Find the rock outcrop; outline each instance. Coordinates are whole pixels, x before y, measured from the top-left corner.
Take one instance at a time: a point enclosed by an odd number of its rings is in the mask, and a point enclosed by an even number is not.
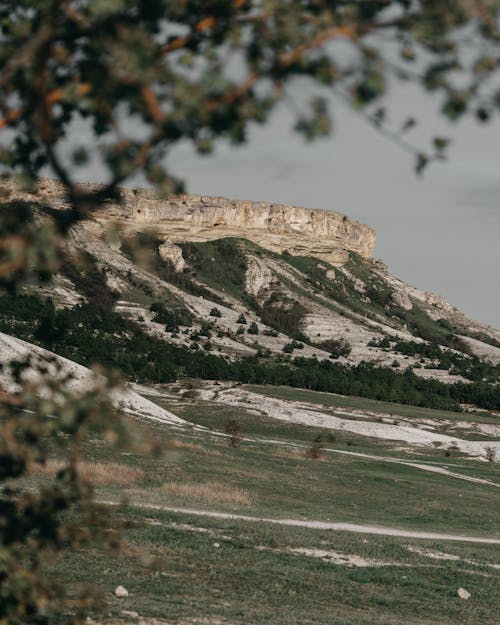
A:
[[[180,195],[164,200],[158,199],[153,190],[143,189],[122,189],[122,204],[110,204],[96,212],[94,216],[100,221],[118,220],[125,230],[154,229],[163,238],[173,243],[206,241],[226,237],[246,238],[267,249],[279,253],[312,256],[340,266],[346,262],[350,250],[366,258],[371,257],[375,243],[375,231],[368,226],[351,220],[337,212],[320,209],[311,209],[287,205],[247,201],[234,201],[219,197],[209,197],[198,195]],[[56,180],[40,179],[36,198],[49,202],[54,207],[64,207],[64,194],[62,186]],[[4,181],[3,187],[16,195],[20,195],[9,181]]]
[[[158,250],[160,257],[164,261],[170,263],[174,269],[178,272],[182,271],[186,265],[185,261],[183,257],[181,248],[175,245],[171,240],[167,239],[159,246]]]
[[[317,257],[333,264],[344,264],[350,250],[366,258],[371,257],[375,243],[375,234],[372,228],[350,220],[341,214],[333,211],[259,202],[229,200],[224,198],[195,195],[182,195],[159,201],[150,190],[135,191],[123,189],[124,201],[118,216],[124,225],[133,228],[154,227],[158,233],[175,243],[190,241],[205,241],[225,237],[239,237],[248,239],[273,252]]]

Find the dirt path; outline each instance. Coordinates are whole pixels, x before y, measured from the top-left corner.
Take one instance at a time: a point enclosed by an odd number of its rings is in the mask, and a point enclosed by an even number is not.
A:
[[[197,509],[166,506],[154,504],[147,504],[136,502],[128,502],[126,506],[147,510],[154,510],[179,514],[186,514],[194,516],[226,520],[230,520],[260,523],[267,523],[284,526],[299,527],[322,530],[351,532],[355,533],[430,540],[490,544],[500,545],[500,538],[493,538],[458,535],[442,533],[420,531],[397,528],[338,522],[311,521],[299,519],[279,519],[235,514],[216,511],[209,511]],[[109,501],[98,501],[105,505],[121,505],[120,502]]]
[[[334,454],[345,455],[389,463],[407,466],[421,470],[439,474],[465,481],[487,485],[500,488],[500,484],[492,481],[451,471],[442,467],[392,457],[382,456],[360,452],[354,452],[329,448],[324,448],[325,452]],[[264,439],[243,439],[249,442],[253,442],[265,444],[278,444],[307,450],[309,446],[291,443],[287,443],[283,441]]]

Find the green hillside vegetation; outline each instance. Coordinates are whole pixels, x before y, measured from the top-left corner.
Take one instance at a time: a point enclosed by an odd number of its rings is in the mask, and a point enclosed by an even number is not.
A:
[[[0,296],[0,330],[55,351],[59,354],[87,366],[97,363],[122,371],[131,381],[169,382],[180,376],[199,377],[203,379],[235,380],[246,383],[284,385],[321,391],[352,395],[420,406],[458,410],[461,402],[472,403],[487,409],[498,409],[500,405],[500,385],[493,385],[483,382],[448,385],[435,380],[422,379],[409,370],[402,373],[365,363],[350,367],[328,361],[320,362],[313,358],[296,357],[287,362],[277,360],[270,362],[257,357],[248,357],[232,362],[222,356],[204,353],[173,345],[148,335],[136,324],[109,310],[98,309],[92,304],[79,305],[72,309],[56,310],[52,303],[33,296],[5,296]]]
[[[180,245],[185,259],[193,270],[195,276],[214,289],[225,292],[238,299],[244,300],[246,295],[244,288],[247,265],[246,257],[241,248],[241,240],[236,238],[225,238],[201,243],[184,243]]]

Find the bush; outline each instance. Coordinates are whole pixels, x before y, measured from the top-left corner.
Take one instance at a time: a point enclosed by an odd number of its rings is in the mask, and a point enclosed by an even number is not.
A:
[[[259,329],[255,321],[253,321],[250,325],[247,331],[249,333],[247,334],[251,334],[255,335],[259,334]]]
[[[210,312],[210,316],[219,318],[223,316],[222,315],[219,309],[215,307],[213,307]]]
[[[225,428],[225,432],[229,435],[230,439],[230,443],[231,447],[236,448],[240,446],[241,442],[241,427],[239,422],[235,419],[229,419],[226,423]]]
[[[323,446],[324,438],[324,434],[318,434],[314,439],[312,443],[310,448],[306,451],[306,457],[313,459],[318,459],[323,455],[324,451],[324,444]]]
[[[267,328],[263,330],[263,335],[268,336],[277,337],[279,334],[279,332],[273,329],[271,329]]]
[[[370,347],[389,348],[391,347],[391,343],[389,337],[386,336],[379,340],[378,340],[374,338],[368,342],[368,346]]]
[[[338,339],[332,339],[323,341],[316,345],[320,348],[330,352],[330,357],[334,359],[338,358],[342,356],[344,357],[348,356],[352,352],[352,348],[349,342],[343,338]]]
[[[238,324],[247,324],[247,320],[244,314],[242,313],[241,313],[238,318],[237,321]]]
[[[155,302],[150,306],[150,310],[153,314],[153,322],[164,324],[166,332],[178,332],[180,325],[185,326],[192,326],[192,317],[188,312],[183,310],[173,311],[167,308],[163,302]]]
[[[307,311],[299,302],[291,300],[283,296],[281,299],[277,294],[273,294],[269,300],[262,306],[255,302],[253,304],[254,309],[258,312],[259,316],[263,322],[275,330],[293,338],[303,337],[302,330],[304,316]]]

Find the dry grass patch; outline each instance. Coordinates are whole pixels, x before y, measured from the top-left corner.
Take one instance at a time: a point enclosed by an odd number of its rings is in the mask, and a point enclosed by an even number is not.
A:
[[[127,491],[127,495],[132,498],[136,496],[146,497],[150,501],[161,502],[163,495],[177,495],[184,498],[211,503],[225,503],[249,506],[252,502],[250,495],[242,489],[230,486],[223,483],[214,481],[203,483],[197,483],[182,481],[169,481],[161,486],[146,490],[131,489]]]
[[[97,486],[112,485],[127,486],[133,483],[140,481],[144,478],[144,471],[125,464],[109,462],[109,463],[84,461],[77,464],[80,477],[85,481]],[[49,459],[43,464],[32,464],[30,467],[30,474],[43,475],[53,477],[61,470],[67,466],[67,462],[57,459]]]
[[[165,448],[167,452],[179,450],[186,451],[199,454],[210,455],[220,455],[220,451],[216,450],[208,449],[200,445],[194,443],[183,441],[179,439],[171,439],[166,443]]]
[[[273,448],[272,452],[274,456],[281,458],[297,460],[306,460],[306,449],[298,449],[283,447],[276,448]]]

